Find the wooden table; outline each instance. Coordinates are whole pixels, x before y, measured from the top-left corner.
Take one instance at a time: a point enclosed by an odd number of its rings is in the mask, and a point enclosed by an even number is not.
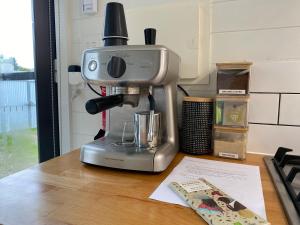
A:
[[[171,165],[165,172],[157,174],[127,171],[91,166],[85,165],[79,162],[79,150],[70,153],[7,177],[0,180],[0,224],[9,225],[161,225],[183,225],[187,224],[200,225],[206,224],[194,211],[189,208],[148,199],[149,196],[182,158],[185,154],[179,153]],[[246,161],[241,161],[218,159],[211,156],[202,156],[201,158],[256,165],[260,166],[264,196],[268,220],[274,225],[288,225],[287,221],[275,190],[262,159],[260,155],[249,154]]]

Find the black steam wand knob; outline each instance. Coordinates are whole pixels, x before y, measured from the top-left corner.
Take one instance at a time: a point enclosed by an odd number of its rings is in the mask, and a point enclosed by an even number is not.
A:
[[[145,44],[148,45],[155,45],[156,41],[156,29],[152,28],[146,28],[145,30],[144,28]]]

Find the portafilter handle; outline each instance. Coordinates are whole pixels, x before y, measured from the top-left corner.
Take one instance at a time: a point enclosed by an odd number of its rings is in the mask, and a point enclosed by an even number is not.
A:
[[[123,104],[123,94],[118,94],[116,95],[107,96],[93,99],[92,99],[88,101],[87,102],[85,106],[87,112],[94,115],[95,114],[99,113],[114,107],[119,106]]]

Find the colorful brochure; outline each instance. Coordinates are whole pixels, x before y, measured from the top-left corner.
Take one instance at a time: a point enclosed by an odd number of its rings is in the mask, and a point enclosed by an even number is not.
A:
[[[187,182],[171,182],[169,186],[176,193],[183,199],[210,225],[271,225],[267,221],[253,212],[243,205],[226,194],[216,187],[211,184],[207,181],[203,179],[194,180]]]

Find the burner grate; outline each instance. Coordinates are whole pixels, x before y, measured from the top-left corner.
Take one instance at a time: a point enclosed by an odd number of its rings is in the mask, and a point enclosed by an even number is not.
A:
[[[296,191],[293,185],[296,176],[300,171],[300,156],[292,155],[287,155],[286,153],[290,152],[293,150],[287,148],[279,147],[273,159],[272,160],[275,167],[278,172],[283,183],[286,188],[287,192],[288,192],[293,203],[298,213],[299,216],[300,214],[300,192]],[[290,167],[289,171],[285,170],[286,167]]]
[[[298,174],[300,169],[300,156],[292,155],[286,153],[293,151],[290,149],[280,147],[277,151],[274,157],[266,156],[264,158],[265,163],[271,177],[280,199],[286,215],[288,220],[289,225],[300,225],[300,217],[299,208],[300,201],[299,197],[300,189],[300,174]]]

